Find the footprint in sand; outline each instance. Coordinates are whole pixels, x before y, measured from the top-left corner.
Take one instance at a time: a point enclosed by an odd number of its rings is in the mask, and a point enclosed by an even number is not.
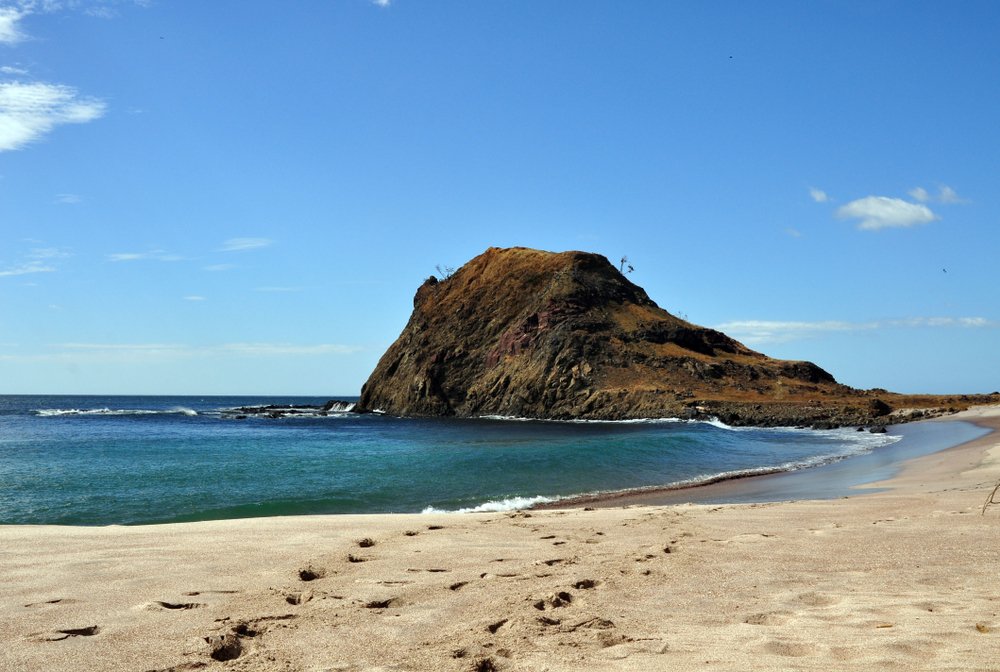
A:
[[[209,656],[214,660],[222,662],[234,660],[240,657],[244,652],[244,647],[240,637],[234,633],[230,632],[223,635],[205,637],[205,641],[209,646]]]
[[[161,601],[154,601],[148,604],[146,608],[152,610],[187,610],[199,608],[206,606],[204,603],[177,603]]]
[[[376,600],[370,601],[365,604],[365,608],[380,610],[389,608],[391,606],[398,606],[400,602],[397,598],[390,598],[385,600]]]
[[[42,607],[48,605],[54,605],[58,604],[63,605],[78,603],[79,600],[63,598],[59,598],[50,600],[32,603],[23,605],[26,608]]]
[[[545,610],[548,608],[561,608],[570,605],[573,601],[573,596],[566,591],[560,591],[546,598],[537,601],[532,605],[539,610]]]
[[[503,626],[507,623],[509,619],[504,618],[487,626],[487,630],[490,634],[494,634]]]
[[[98,634],[102,631],[99,626],[95,625],[81,628],[76,628],[62,629],[47,633],[38,633],[30,637],[35,641],[46,641],[50,642],[61,641],[73,637],[90,637]]]
[[[248,649],[247,641],[263,635],[268,628],[263,622],[286,621],[297,617],[293,614],[284,614],[286,615],[267,616],[252,622],[240,622],[235,625],[226,633],[204,637],[204,641],[209,645],[209,656],[214,660],[222,662],[234,660],[246,653]]]
[[[303,591],[305,592],[293,593],[286,595],[285,599],[288,604],[295,605],[301,605],[313,600],[313,595],[311,591]]]
[[[299,570],[298,575],[300,580],[306,582],[312,581],[324,578],[326,575],[326,570],[311,566]]]

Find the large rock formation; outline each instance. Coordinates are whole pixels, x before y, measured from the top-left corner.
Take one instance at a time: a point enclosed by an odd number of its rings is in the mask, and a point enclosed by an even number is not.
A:
[[[387,350],[363,388],[357,411],[379,410],[400,416],[513,416],[556,419],[608,419],[717,416],[730,423],[764,425],[834,425],[878,423],[892,408],[872,395],[838,384],[830,374],[810,362],[776,360],[754,351],[719,332],[691,324],[663,310],[601,255],[582,252],[553,253],[523,248],[490,248],[446,279],[428,278],[416,292],[412,316],[396,342]]]

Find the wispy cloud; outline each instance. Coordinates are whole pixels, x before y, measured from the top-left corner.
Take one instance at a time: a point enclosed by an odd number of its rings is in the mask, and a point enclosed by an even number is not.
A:
[[[203,267],[203,270],[211,272],[221,272],[233,269],[237,266],[234,264],[222,263],[224,264],[214,264]]]
[[[150,260],[166,262],[175,262],[185,260],[182,256],[168,253],[162,250],[153,250],[145,252],[133,252],[113,253],[107,255],[108,260],[114,262],[122,262],[146,260]]]
[[[0,74],[19,76],[29,75],[29,71],[23,68],[18,67],[14,66],[4,65],[6,66],[0,66]]]
[[[945,185],[945,186],[940,187],[938,200],[943,203],[949,204],[968,203],[967,199],[961,198],[954,189]]]
[[[187,301],[197,302],[206,301],[206,297],[198,295],[189,295],[182,298]]]
[[[785,228],[785,233],[790,236],[794,238],[799,238],[803,235],[800,231],[792,227]]]
[[[372,4],[381,7],[385,8],[390,6],[392,0],[371,0]]]
[[[40,82],[27,83],[13,82],[0,82],[0,152],[16,150],[40,139],[58,126],[65,124],[90,122],[103,116],[107,105],[97,98],[80,97],[74,87]]]
[[[28,13],[14,7],[0,7],[0,44],[15,44],[22,41],[25,37],[24,33],[20,30],[19,21]]]
[[[113,8],[105,4],[97,5],[85,8],[84,13],[89,16],[104,19],[111,19],[118,16],[118,12]]]
[[[78,204],[82,202],[82,197],[76,194],[66,193],[57,194],[56,199],[57,202],[63,204],[74,205]]]
[[[952,187],[945,185],[939,185],[937,194],[933,194],[923,187],[918,186],[908,192],[909,195],[921,203],[934,202],[945,204],[961,204],[968,203],[968,200],[961,197],[958,194]]]
[[[54,272],[58,269],[53,264],[54,260],[71,256],[70,252],[58,248],[49,247],[45,248],[34,248],[25,253],[21,254],[21,261],[6,267],[0,267],[0,277],[20,276],[41,273],[49,273]]]
[[[41,263],[40,261],[28,261],[28,262],[12,267],[0,269],[0,277],[18,276],[39,273],[55,272],[56,268],[50,265]]]
[[[232,238],[225,241],[220,249],[223,252],[236,252],[262,248],[272,245],[274,241],[270,239],[266,238],[240,237],[242,238]]]
[[[926,224],[939,218],[925,205],[909,202],[901,199],[882,196],[870,196],[849,202],[835,212],[840,219],[859,219],[858,228],[862,230],[879,230],[885,228],[911,227],[920,224]]]
[[[810,196],[815,202],[820,203],[825,203],[831,200],[827,193],[819,189],[815,188],[810,188],[809,191]]]
[[[49,247],[45,248],[34,248],[27,254],[27,258],[36,260],[47,259],[65,258],[73,255],[69,252],[60,248]]]
[[[983,328],[1000,326],[1000,324],[982,317],[915,317],[864,322],[830,321],[774,321],[752,320],[727,322],[716,326],[715,328],[745,343],[755,345],[770,343],[781,343],[814,337],[821,334],[835,332],[858,332],[889,328]]]

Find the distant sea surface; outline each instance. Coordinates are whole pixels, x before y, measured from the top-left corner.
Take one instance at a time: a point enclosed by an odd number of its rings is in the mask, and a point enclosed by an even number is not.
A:
[[[717,422],[688,422],[671,419],[617,422],[557,422],[516,419],[408,419],[337,411],[273,418],[265,416],[240,417],[239,407],[271,405],[322,405],[328,399],[296,397],[0,396],[0,524],[51,524],[92,525],[157,523],[299,514],[507,510],[575,495],[709,481],[725,477],[807,469],[886,449],[898,442],[911,443],[925,453],[980,435],[982,430],[966,423],[953,423],[947,432],[932,429],[875,434],[847,429],[824,431],[785,429],[731,428]]]

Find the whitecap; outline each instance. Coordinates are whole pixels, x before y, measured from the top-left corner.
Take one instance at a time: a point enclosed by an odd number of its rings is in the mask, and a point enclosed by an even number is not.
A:
[[[530,508],[537,504],[556,501],[556,498],[540,496],[532,497],[515,497],[498,500],[490,500],[476,506],[451,510],[445,510],[430,506],[423,509],[421,513],[427,514],[442,513],[477,513],[510,511]]]

